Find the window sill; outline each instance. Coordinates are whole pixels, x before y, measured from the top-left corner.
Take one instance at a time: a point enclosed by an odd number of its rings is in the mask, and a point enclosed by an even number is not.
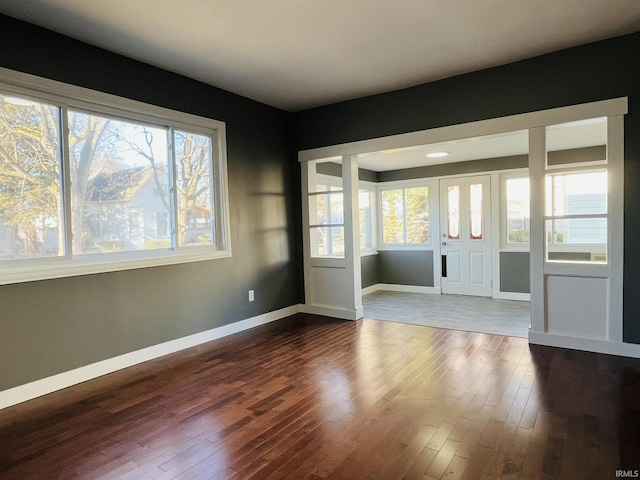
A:
[[[379,247],[377,251],[433,251],[434,249],[433,245],[417,246],[412,245],[410,246],[401,246],[387,246]]]
[[[13,284],[18,283],[120,271],[203,261],[231,257],[231,252],[227,250],[214,250],[210,248],[203,248],[193,247],[193,251],[182,252],[143,252],[147,255],[142,255],[137,251],[135,260],[128,253],[114,254],[108,258],[91,257],[70,259],[65,258],[5,260],[0,263],[0,285]]]

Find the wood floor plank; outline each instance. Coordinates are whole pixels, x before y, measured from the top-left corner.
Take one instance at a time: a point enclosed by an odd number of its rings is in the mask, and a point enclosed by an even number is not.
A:
[[[640,469],[640,360],[528,344],[525,339],[371,320],[348,322],[312,315],[298,315],[145,363],[0,411],[0,478],[9,480],[98,479],[142,480],[147,479],[367,479],[372,480],[613,478],[617,469]]]

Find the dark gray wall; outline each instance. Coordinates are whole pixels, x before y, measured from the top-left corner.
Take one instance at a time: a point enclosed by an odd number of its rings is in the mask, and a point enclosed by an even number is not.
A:
[[[529,252],[500,252],[500,289],[502,292],[525,293],[530,293],[530,256]]]
[[[227,132],[232,258],[202,262],[10,285],[0,287],[0,390],[35,380],[118,355],[292,305],[301,302],[299,202],[299,170],[292,160],[289,133],[289,114],[209,86],[87,45],[4,16],[0,17],[0,66],[226,122]],[[247,301],[247,289],[255,289],[255,303]]]
[[[425,286],[433,286],[433,251],[415,251],[387,250],[378,252],[379,283],[391,284]]]
[[[362,288],[370,287],[371,286],[380,283],[379,268],[379,260],[378,262],[379,253],[374,255],[369,255],[361,257],[361,278]]]
[[[300,112],[294,115],[292,125],[295,130],[296,150],[301,150],[410,132],[607,99],[629,96],[629,113],[625,118],[625,217],[632,221],[625,221],[624,302],[624,341],[640,344],[640,295],[635,294],[640,288],[640,223],[635,220],[640,216],[640,95],[640,33],[573,48],[506,65],[384,94],[377,95]]]

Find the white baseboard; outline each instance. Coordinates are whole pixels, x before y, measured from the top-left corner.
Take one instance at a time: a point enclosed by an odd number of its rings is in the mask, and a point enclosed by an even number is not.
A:
[[[579,350],[636,358],[640,358],[640,345],[622,342],[595,339],[579,338],[562,335],[529,331],[529,343]]]
[[[364,316],[364,310],[362,306],[357,308],[356,310],[339,309],[339,308],[323,306],[311,305],[300,305],[300,312],[337,318],[347,320],[356,320]]]
[[[376,284],[369,286],[362,289],[361,293],[363,294],[361,295],[366,295],[374,292],[379,290],[379,284]]]
[[[125,354],[88,365],[69,371],[2,391],[0,391],[0,409],[8,407],[64,388],[153,359],[224,337],[292,315],[301,311],[301,304],[291,306],[195,334],[173,340]]]
[[[492,294],[492,298],[497,299],[508,300],[527,301],[531,301],[531,294],[527,293],[505,292],[495,291]]]
[[[412,293],[441,294],[441,289],[438,287],[419,286],[411,285],[389,284],[380,283],[367,287],[361,291],[363,295],[364,295],[378,291],[390,291]]]

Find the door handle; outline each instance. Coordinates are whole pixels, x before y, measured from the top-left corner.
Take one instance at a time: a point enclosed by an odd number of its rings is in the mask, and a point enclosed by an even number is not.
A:
[[[446,246],[447,244],[447,242],[446,241],[442,241],[441,244],[442,246]]]

